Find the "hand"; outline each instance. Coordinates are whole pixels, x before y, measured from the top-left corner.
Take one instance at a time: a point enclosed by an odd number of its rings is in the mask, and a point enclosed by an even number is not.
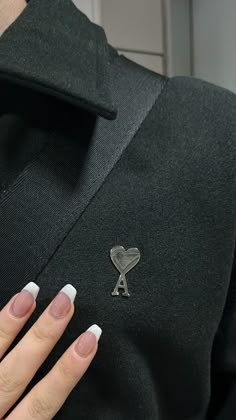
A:
[[[0,0],[0,36],[16,19],[22,12],[25,8],[27,4],[25,0]]]
[[[20,397],[40,366],[44,361],[62,335],[74,312],[74,306],[73,302],[76,294],[76,289],[70,285],[66,285],[58,294],[28,331],[12,350],[3,358],[3,356],[13,341],[33,312],[36,306],[36,298],[40,287],[31,281],[21,292],[14,295],[8,303],[0,312],[0,419],[5,415]],[[101,330],[97,325],[93,325],[88,332],[83,333],[69,347],[45,377],[34,386],[7,417],[7,420],[32,419],[48,420],[53,418],[59,410],[70,393],[88,368],[97,351],[97,343],[101,334]]]

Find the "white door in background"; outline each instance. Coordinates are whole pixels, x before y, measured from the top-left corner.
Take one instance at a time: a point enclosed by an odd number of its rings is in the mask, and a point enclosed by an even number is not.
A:
[[[192,0],[193,10],[193,46],[194,76],[201,78],[231,90],[236,93],[236,54],[235,50],[236,38],[236,0]]]

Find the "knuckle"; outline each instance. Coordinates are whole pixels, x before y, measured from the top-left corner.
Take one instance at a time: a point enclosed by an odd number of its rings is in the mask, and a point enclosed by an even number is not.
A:
[[[39,396],[35,395],[34,397],[33,395],[28,408],[29,419],[30,418],[35,420],[50,419],[53,413],[53,408],[50,402],[45,398],[40,398]]]
[[[32,331],[31,331],[34,338],[36,340],[40,342],[44,342],[49,340],[50,339],[55,338],[55,332],[51,325],[47,325],[45,324],[40,322],[36,322],[32,327]]]
[[[59,376],[63,378],[64,384],[67,382],[70,383],[72,379],[73,382],[76,378],[76,371],[74,370],[72,365],[71,365],[66,361],[62,359],[58,361],[58,367],[57,365]]]
[[[22,388],[22,381],[18,380],[15,378],[14,378],[12,374],[3,368],[1,366],[0,373],[0,392],[4,394],[6,394],[13,393]]]
[[[11,339],[11,335],[10,331],[5,331],[7,330],[0,329],[0,341],[9,341],[10,337]]]

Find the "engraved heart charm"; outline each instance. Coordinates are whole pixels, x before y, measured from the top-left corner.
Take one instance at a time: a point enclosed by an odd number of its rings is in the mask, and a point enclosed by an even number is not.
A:
[[[127,250],[122,246],[114,246],[110,251],[110,256],[113,263],[117,269],[121,274],[125,274],[127,273],[139,262],[140,258],[140,251],[136,248],[130,248]]]

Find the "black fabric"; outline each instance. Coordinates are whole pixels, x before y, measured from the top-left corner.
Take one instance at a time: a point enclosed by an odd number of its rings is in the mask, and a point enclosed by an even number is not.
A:
[[[234,418],[235,413],[236,391],[236,258],[234,258],[234,263],[232,271],[231,280],[226,303],[222,319],[214,341],[212,357],[212,398],[209,410],[209,418],[218,420]]]
[[[114,104],[108,102],[107,109],[118,109],[114,120],[104,119],[95,97],[90,98],[91,109],[80,100],[72,104],[68,96],[58,97],[54,90],[48,58],[44,63],[50,89],[46,92],[20,83],[17,77],[7,82],[3,71],[2,89],[8,87],[0,103],[1,112],[0,125],[9,113],[24,122],[25,132],[8,119],[8,127],[20,150],[28,150],[27,136],[38,136],[32,151],[8,181],[7,191],[2,192],[0,207],[1,225],[0,254],[1,307],[30,280],[36,280],[40,287],[36,310],[14,344],[21,338],[58,291],[69,281],[78,289],[74,315],[64,334],[26,389],[22,397],[47,373],[70,343],[92,323],[98,323],[103,329],[98,352],[91,366],[58,413],[55,419],[138,420],[234,420],[236,411],[235,352],[235,270],[233,266],[236,230],[236,96],[231,92],[194,78],[176,77],[168,79],[158,99],[154,104],[148,95],[149,112],[129,144],[122,152],[112,169],[105,177],[84,210],[54,252],[47,264],[37,277],[29,278],[26,266],[43,263],[45,248],[51,247],[50,222],[45,228],[45,203],[59,202],[55,223],[67,199],[70,205],[91,192],[82,181],[84,174],[92,174],[92,180],[99,178],[103,151],[112,156],[120,146],[116,126],[120,117],[119,80],[127,94],[127,106],[124,124],[131,118],[133,108],[129,98],[130,89],[134,88],[132,77],[141,67],[119,56],[101,37],[101,46],[105,42],[108,53],[103,63],[109,75],[104,84]],[[110,249],[116,245],[140,248],[141,260],[127,276],[130,297],[111,296],[119,275],[110,259]],[[0,56],[4,57],[6,46],[24,33],[21,22],[35,22],[34,18],[24,13],[0,39]],[[67,10],[56,22],[54,28],[62,58],[67,56],[67,34],[57,30],[58,21],[63,20],[66,27],[75,8],[67,2]],[[136,89],[138,104],[150,71],[142,69],[144,80]],[[41,249],[30,242],[37,233],[46,239]],[[91,22],[87,21],[82,44],[89,46],[89,36]],[[30,0],[30,14],[38,15],[38,0]],[[71,30],[75,32],[83,14],[79,12]],[[31,228],[27,230],[22,228],[26,212]],[[34,49],[40,42],[41,35],[34,32]],[[22,108],[14,96],[21,88]],[[34,174],[34,188],[30,182],[33,168],[39,168]],[[41,74],[36,65],[35,80],[40,81]],[[21,77],[27,80],[27,73],[21,68]],[[42,101],[49,106],[31,106]],[[132,125],[123,131],[130,136]],[[157,84],[165,77],[155,75]],[[83,73],[85,86],[90,77]],[[22,196],[15,200],[23,185]],[[97,54],[94,46],[88,54]],[[25,248],[29,250],[27,256],[21,254]],[[71,221],[66,214],[63,224]],[[126,63],[131,68],[126,76]],[[42,14],[36,28],[41,27]],[[58,239],[62,225],[58,224]],[[94,149],[98,152],[93,160]],[[112,133],[109,140],[106,132]]]

